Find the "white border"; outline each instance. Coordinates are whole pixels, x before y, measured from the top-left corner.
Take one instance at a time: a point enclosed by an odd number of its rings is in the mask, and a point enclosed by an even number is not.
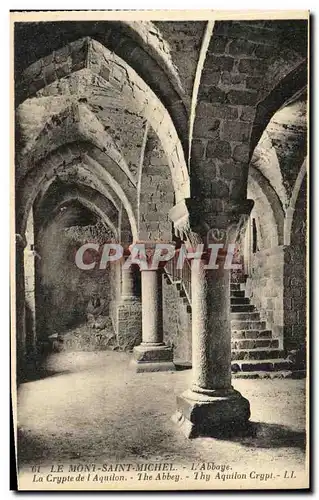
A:
[[[196,9],[226,9],[237,10],[239,6],[238,2],[234,1],[219,0],[215,1],[204,0],[177,2],[170,0],[157,0],[150,2],[143,0],[128,1],[122,0],[96,1],[84,2],[80,0],[59,0],[48,4],[42,1],[32,1],[27,3],[22,0],[14,2],[2,1],[0,8],[0,27],[2,72],[1,85],[1,136],[2,169],[0,201],[2,234],[2,244],[0,248],[0,261],[3,265],[2,272],[0,301],[1,335],[1,349],[2,357],[0,365],[1,396],[2,406],[0,428],[0,441],[1,445],[0,462],[0,486],[1,498],[11,498],[14,492],[9,492],[9,355],[9,296],[8,292],[9,276],[9,242],[7,238],[9,234],[9,195],[10,191],[9,168],[10,162],[9,95],[9,10],[77,9],[123,9],[127,10],[136,9],[146,10],[151,9],[193,9],[196,3]],[[318,310],[319,302],[318,294],[315,294],[315,287],[319,280],[319,269],[316,265],[316,257],[318,250],[319,231],[316,225],[319,212],[319,201],[318,166],[316,152],[316,144],[317,134],[312,134],[313,149],[313,157],[311,163],[313,197],[315,201],[312,214],[313,244],[313,261],[314,267],[311,271],[314,296],[312,313],[315,317],[313,321],[312,344],[312,351],[311,355],[313,367],[312,393],[315,398],[313,402],[314,412],[312,423],[316,420],[314,415],[318,416],[318,387],[316,363],[319,359],[317,335],[316,311]],[[256,0],[240,2],[240,9],[277,9],[294,10],[307,9],[315,16],[319,9],[317,0],[304,2],[293,0],[288,1],[268,0],[264,5],[256,3]],[[313,123],[319,115],[318,101],[315,97],[318,80],[318,68],[317,35],[315,27],[316,19],[314,19],[312,35],[314,36],[312,53],[314,57],[313,66],[312,104],[316,104],[312,111]],[[318,460],[318,442],[313,428],[313,452]],[[45,498],[44,494],[37,493],[36,498]],[[281,498],[280,494],[271,494],[272,498]],[[60,497],[68,498],[68,494],[59,493]],[[213,492],[214,496],[222,496],[218,493]],[[316,485],[314,469],[314,487]],[[87,497],[92,497],[88,492]],[[107,496],[113,496],[111,492]]]

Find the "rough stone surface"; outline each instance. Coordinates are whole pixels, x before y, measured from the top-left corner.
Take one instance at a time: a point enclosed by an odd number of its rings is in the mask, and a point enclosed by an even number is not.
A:
[[[216,22],[203,63],[198,89],[194,84],[205,27],[205,22],[135,23],[106,28],[102,39],[99,22],[94,24],[94,34],[81,24],[81,39],[69,43],[67,25],[58,50],[53,40],[51,53],[43,54],[40,35],[33,55],[28,42],[21,48],[26,60],[17,56],[17,118],[16,177],[18,181],[17,226],[24,237],[28,215],[52,183],[59,192],[63,183],[75,186],[85,185],[86,203],[105,196],[112,236],[128,244],[136,240],[171,241],[174,233],[168,212],[183,199],[201,200],[189,221],[177,221],[175,232],[185,240],[185,233],[197,229],[193,219],[200,215],[206,229],[211,226],[211,214],[223,215],[224,209],[238,209],[250,193],[255,204],[251,220],[255,220],[254,251],[250,242],[250,257],[246,296],[252,303],[229,303],[229,288],[222,280],[193,275],[193,383],[204,389],[229,388],[231,375],[231,320],[235,340],[248,342],[233,348],[233,360],[240,371],[255,374],[259,368],[270,372],[276,367],[289,372],[293,361],[282,357],[281,347],[291,350],[291,357],[299,359],[298,349],[304,350],[306,317],[305,252],[306,188],[305,184],[294,202],[296,182],[306,154],[306,93],[291,100],[289,85],[296,93],[295,77],[306,56],[306,22]],[[115,266],[104,271],[82,272],[75,268],[70,242],[100,241],[111,236],[95,219],[102,214],[98,202],[98,214],[84,223],[81,214],[61,210],[57,219],[50,220],[50,210],[42,211],[35,246],[41,257],[41,262],[34,264],[33,254],[25,263],[25,279],[18,283],[21,336],[18,342],[22,355],[34,344],[36,331],[44,338],[86,322],[103,337],[107,319],[111,319],[118,349],[129,350],[141,342],[160,344],[168,339],[170,346],[157,348],[139,346],[134,352],[139,371],[173,367],[172,352],[181,358],[190,358],[191,351],[189,307],[171,290],[164,294],[164,329],[161,291],[151,277],[142,277],[142,312],[139,300],[123,301],[119,268]],[[189,403],[184,409],[192,425],[192,412],[204,415],[208,422],[219,421],[218,412],[200,404],[197,411]],[[290,247],[285,249],[288,207],[293,214]],[[99,315],[86,311],[93,293],[99,296]],[[94,343],[83,335],[78,345]],[[247,405],[243,404],[242,420],[247,420]],[[39,284],[40,298],[37,304],[35,291]],[[95,191],[88,197],[88,188]],[[22,261],[16,267],[22,270]]]
[[[230,432],[234,433],[238,429],[248,428],[247,427],[250,416],[250,406],[248,400],[241,396],[239,392],[233,391],[229,394],[218,395],[209,397],[187,391],[180,396],[177,396],[177,410],[173,417],[173,421],[178,425],[183,433],[189,438],[194,438],[200,436],[215,436],[220,437]]]
[[[228,440],[209,438],[187,440],[176,428],[170,419],[175,410],[176,401],[172,395],[181,393],[188,385],[191,374],[189,370],[170,372],[139,374],[127,369],[131,356],[125,353],[105,351],[98,353],[61,353],[49,356],[43,366],[44,373],[59,374],[34,380],[20,386],[18,394],[19,418],[18,444],[20,451],[20,473],[28,472],[31,465],[38,463],[48,464],[64,462],[75,464],[93,462],[99,464],[116,461],[163,462],[168,461],[183,465],[198,461],[211,462],[213,457],[216,464],[227,464],[235,468],[240,463],[241,471],[265,472],[265,463],[272,463],[279,470],[295,470],[297,474],[304,472],[306,419],[304,410],[305,402],[305,380],[278,380],[233,380],[234,387],[251,403],[251,432]],[[90,419],[94,407],[94,426]],[[74,458],[74,450],[81,454]]]

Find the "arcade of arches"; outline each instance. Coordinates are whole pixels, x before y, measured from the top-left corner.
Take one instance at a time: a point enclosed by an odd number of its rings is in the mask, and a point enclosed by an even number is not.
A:
[[[231,377],[259,376],[266,373],[287,375],[305,369],[306,327],[307,99],[307,21],[241,21],[179,22],[105,22],[17,23],[15,27],[16,185],[16,330],[18,378],[23,381],[49,349],[108,349],[133,351],[131,368],[140,371],[174,370],[177,365],[192,364],[192,385],[177,400],[176,420],[188,436],[200,434],[216,426],[246,422],[250,414],[249,401],[231,387]],[[75,267],[74,253],[83,243],[113,241],[128,246],[136,242],[160,243],[209,245],[208,230],[213,229],[223,244],[237,243],[244,271],[236,275],[225,270],[204,269],[204,257],[195,271],[187,260],[182,272],[177,274],[173,261],[160,270],[123,269],[120,263],[87,271]]]

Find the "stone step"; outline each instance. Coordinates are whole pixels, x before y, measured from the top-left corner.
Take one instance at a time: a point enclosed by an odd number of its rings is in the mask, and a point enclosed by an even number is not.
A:
[[[245,304],[241,305],[231,305],[231,312],[252,312],[256,311],[256,309],[254,305],[248,304]]]
[[[243,297],[232,297],[231,295],[230,299],[231,301],[231,305],[243,305],[250,304],[250,299],[246,297],[242,296]]]
[[[231,298],[238,298],[242,297],[243,299],[245,296],[245,291],[241,290],[231,290]]]
[[[230,286],[230,290],[233,291],[239,291],[241,290],[240,285],[239,283],[231,283]]]
[[[232,329],[232,341],[236,340],[249,339],[272,339],[272,331],[263,329],[264,330],[248,330],[236,329]]]
[[[260,321],[260,313],[257,311],[253,312],[231,312],[231,320],[239,320],[243,321],[245,320],[256,321]]]
[[[231,344],[231,348],[235,350],[236,349],[248,349],[269,348],[279,348],[279,340],[277,339],[268,339],[258,338],[256,339],[232,340]]]
[[[264,321],[253,321],[245,320],[247,321],[235,320],[231,320],[231,327],[232,331],[235,330],[265,330],[266,328],[266,322]]]
[[[279,371],[257,371],[245,372],[239,371],[235,373],[232,374],[232,378],[247,379],[270,379],[295,378],[294,376],[294,372],[290,370],[281,370]]]
[[[281,359],[284,355],[284,351],[279,349],[274,348],[263,349],[265,348],[256,348],[254,349],[244,349],[246,350],[238,349],[233,349],[231,355],[231,360],[263,360]]]
[[[252,360],[236,360],[231,362],[231,368],[234,373],[243,372],[247,372],[266,371],[270,372],[272,371],[291,370],[293,366],[293,362],[282,358],[278,359],[274,359]]]

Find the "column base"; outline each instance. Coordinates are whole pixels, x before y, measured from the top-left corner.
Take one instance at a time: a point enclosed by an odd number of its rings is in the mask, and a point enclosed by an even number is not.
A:
[[[189,390],[184,392],[181,396],[177,396],[177,410],[171,419],[178,425],[180,429],[187,438],[195,438],[201,436],[220,437],[233,435],[247,428],[250,415],[250,402],[237,391],[231,389],[227,391],[210,391],[212,394],[207,395]]]
[[[168,347],[163,343],[154,344],[149,343],[141,344],[133,348],[133,359],[131,362],[131,366],[137,373],[144,372],[171,371],[175,371],[175,366],[173,362],[173,353],[172,348]]]

